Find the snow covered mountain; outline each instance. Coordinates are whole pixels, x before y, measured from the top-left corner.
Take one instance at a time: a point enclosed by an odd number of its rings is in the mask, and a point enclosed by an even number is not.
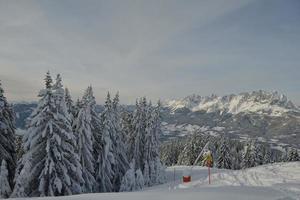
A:
[[[220,96],[214,95],[204,97],[197,95],[192,95],[179,100],[174,100],[166,102],[166,106],[170,108],[173,112],[179,109],[186,108],[194,112],[199,111],[204,111],[208,113],[215,112],[220,112],[220,114],[229,113],[233,114],[244,113],[251,113],[265,114],[271,116],[281,116],[286,113],[293,112],[300,113],[300,109],[295,106],[292,102],[288,100],[286,96],[277,92],[268,92],[260,90],[258,91],[254,91],[250,93],[242,93],[237,95],[233,94],[224,96]]]
[[[288,146],[292,146],[300,148],[300,109],[295,105],[284,95],[274,92],[268,92],[260,90],[248,93],[243,93],[236,95],[217,96],[213,95],[207,97],[203,97],[198,95],[193,95],[177,100],[165,101],[162,115],[163,117],[163,139],[165,140],[176,137],[181,137],[195,132],[199,132],[215,136],[225,134],[230,137],[245,141],[249,138],[255,138],[263,142],[268,142],[276,148],[280,148]],[[25,120],[36,106],[36,104],[20,103],[14,104],[14,109],[17,115],[17,128],[25,129]],[[104,106],[97,105],[97,112],[101,112]],[[125,109],[132,110],[132,106],[128,105]]]
[[[300,148],[300,109],[295,105],[284,95],[274,92],[268,92],[260,90],[257,91],[235,95],[234,94],[223,96],[212,95],[207,97],[203,97],[198,95],[193,95],[177,100],[168,101],[164,103],[163,124],[165,138],[183,136],[195,132],[205,133],[211,135],[220,135],[225,134],[230,137],[236,138],[240,140],[246,140],[250,138],[254,138],[263,142],[267,142],[273,145],[277,148],[292,146]]]

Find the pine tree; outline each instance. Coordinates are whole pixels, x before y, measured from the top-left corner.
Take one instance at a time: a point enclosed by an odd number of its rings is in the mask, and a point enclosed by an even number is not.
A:
[[[15,139],[16,151],[16,160],[20,160],[24,153],[23,146],[22,136],[20,135],[16,135]]]
[[[159,157],[157,157],[156,160],[155,162],[154,160],[155,176],[151,175],[152,180],[154,177],[155,181],[153,180],[152,182],[156,184],[161,184],[165,183],[167,179],[166,176],[166,168],[162,163]]]
[[[145,160],[144,163],[144,170],[143,174],[144,182],[145,186],[149,186],[153,185],[151,183],[150,174],[149,165],[147,160]],[[153,164],[151,167],[154,168]]]
[[[135,189],[136,190],[141,190],[143,189],[145,184],[144,185],[144,180],[142,172],[140,169],[137,169],[135,173],[136,184],[134,185],[136,186]]]
[[[20,160],[18,162],[15,179],[15,185],[13,191],[13,192],[10,197],[12,198],[23,197],[27,197],[30,192],[31,192],[29,187],[25,188],[26,183],[31,177],[30,173],[29,173],[32,167],[31,162],[32,164],[32,156],[29,154],[24,154]],[[24,190],[27,189],[27,191]]]
[[[143,175],[141,170],[140,169],[134,170],[135,169],[134,164],[134,158],[133,160],[130,164],[130,168],[128,170],[125,174],[123,178],[121,183],[120,192],[131,191],[143,190],[145,184]]]
[[[136,141],[135,134],[135,128],[133,115],[137,115],[136,114],[127,112],[122,119],[122,130],[126,146],[126,153],[129,161],[132,162],[134,159],[135,139]],[[138,104],[136,101],[136,105]],[[137,107],[136,108],[137,110]]]
[[[130,167],[127,171],[122,179],[120,188],[120,192],[132,191],[136,190],[136,186],[135,171],[134,162],[132,162],[131,164],[130,162]]]
[[[131,112],[123,111],[121,114],[121,138],[124,144],[129,144],[130,142],[131,134],[133,133],[132,118],[132,114]],[[125,145],[126,150],[126,154],[129,155],[130,149],[129,150],[129,145]]]
[[[82,103],[80,99],[78,98],[74,106],[74,120],[78,115],[80,108],[81,110],[82,104]]]
[[[257,143],[256,141],[253,146],[254,147],[253,151],[255,160],[254,158],[254,166],[262,165],[264,161],[264,158],[262,145],[258,144]]]
[[[289,149],[285,148],[282,154],[280,159],[282,163],[283,162],[287,162],[288,160],[288,150]]]
[[[49,72],[48,72],[45,79],[46,88],[42,90],[39,94],[41,98],[35,111],[30,116],[26,134],[24,136],[24,147],[25,153],[22,159],[22,163],[19,164],[23,166],[16,181],[18,184],[23,183],[23,191],[25,191],[27,196],[55,196],[75,194],[81,192],[80,183],[82,182],[81,167],[78,156],[75,152],[76,141],[72,132],[69,115],[66,108],[64,89],[62,87],[60,74],[57,76],[56,83],[52,86],[52,80]],[[20,187],[16,187],[14,193],[15,195],[22,194]],[[31,169],[27,167],[31,165]],[[25,169],[29,171],[24,172]],[[26,159],[30,157],[32,159]]]
[[[65,100],[67,108],[67,110],[70,115],[71,120],[73,123],[74,118],[76,114],[76,113],[73,101],[68,88],[65,88]]]
[[[247,168],[254,167],[255,155],[253,152],[253,149],[252,142],[248,142],[245,147],[242,157],[242,168],[245,169]]]
[[[76,107],[80,109],[84,104],[89,109],[90,121],[90,127],[92,135],[93,157],[95,172],[98,170],[99,166],[97,162],[98,157],[101,151],[102,146],[101,131],[101,120],[96,110],[96,101],[93,92],[92,86],[89,86],[86,90],[82,99],[82,101],[78,101],[76,105],[78,105]]]
[[[232,169],[238,170],[241,169],[242,157],[243,144],[242,146],[240,143],[241,142],[237,142],[235,141],[232,146],[233,146],[232,149],[231,154],[232,154],[231,158],[232,156]]]
[[[142,172],[144,168],[144,149],[146,132],[146,128],[147,124],[146,125],[147,118],[146,114],[147,110],[147,102],[145,97],[144,97],[136,104],[136,108],[133,115],[133,134],[131,139],[129,140],[133,143],[131,145],[130,143],[131,149],[129,160],[133,160],[133,157],[136,163],[135,164],[135,168],[137,169],[141,169]]]
[[[112,104],[110,96],[108,92],[105,104],[105,109],[101,115],[102,128],[101,132],[102,136],[102,150],[99,155],[97,162],[99,166],[96,172],[96,180],[98,184],[98,190],[96,191],[103,192],[110,192],[114,191],[114,187],[113,180],[115,175],[114,172],[113,168],[116,163],[116,162],[113,151],[113,143],[116,141],[112,141],[112,135],[115,134],[114,129],[113,123],[112,108]]]
[[[219,149],[218,154],[217,166],[218,168],[231,169],[232,165],[232,163],[230,157],[230,150],[228,145],[228,141],[223,137],[221,140],[221,144]]]
[[[105,109],[101,115],[102,121],[102,128],[101,132],[102,134],[102,138],[101,145],[103,143],[102,150],[98,159],[99,167],[97,174],[97,178],[100,182],[99,189],[102,192],[119,191],[120,189],[122,179],[127,170],[129,166],[126,154],[126,149],[121,137],[121,132],[119,108],[119,95],[117,94],[112,102],[111,100],[109,92],[105,104]]]
[[[114,156],[116,160],[116,164],[114,169],[115,173],[114,180],[114,184],[115,188],[114,191],[119,191],[122,179],[129,167],[129,164],[128,159],[126,153],[126,147],[122,139],[121,118],[120,114],[119,97],[119,93],[117,93],[114,98],[112,104],[112,111],[113,119],[115,130],[115,134],[111,135],[113,136],[112,141],[115,141],[114,152]]]
[[[183,146],[183,147],[180,154],[179,155],[178,160],[178,164],[183,165],[193,165],[200,152],[201,152],[207,142],[207,138],[202,137],[200,134],[196,133],[194,133],[194,134],[187,138],[187,140]]]
[[[101,150],[101,121],[99,116],[96,110],[96,101],[93,92],[92,86],[89,86],[86,91],[82,101],[85,104],[90,107],[91,123],[91,128],[93,139],[94,159],[96,160]]]
[[[152,127],[154,122],[153,121],[152,114],[153,110],[151,102],[150,102],[148,106],[146,108],[146,125],[145,132],[146,130],[145,136],[143,154],[144,152],[143,158],[144,156],[143,169],[144,169],[143,172],[144,182],[146,186],[151,186],[152,184],[152,182],[150,176],[151,175],[150,167],[149,163],[153,160],[153,156],[157,156],[152,154],[153,148],[153,135],[154,137],[153,127]],[[152,169],[151,170],[153,170],[154,166],[152,164]]]
[[[299,155],[297,150],[293,148],[292,147],[289,151],[288,156],[288,161],[291,161],[289,162],[294,161],[299,161],[300,160]]]
[[[163,143],[160,149],[160,157],[163,163],[167,166],[173,166],[177,164],[179,164],[179,156],[182,151],[184,144],[184,140],[180,139],[172,139],[171,141]]]
[[[265,149],[263,161],[263,164],[267,164],[272,162],[272,154],[270,148],[271,147],[266,147]]]
[[[77,150],[80,161],[82,168],[82,174],[84,181],[82,188],[83,192],[87,193],[92,192],[95,185],[94,170],[94,166],[95,162],[93,153],[93,145],[92,122],[92,111],[91,113],[92,108],[90,102],[90,92],[89,87],[85,93],[81,102],[80,108],[76,118],[73,125],[74,131],[77,138]]]
[[[16,156],[15,135],[15,114],[11,106],[7,101],[6,97],[4,95],[4,91],[2,87],[0,82],[0,161],[4,160],[7,162],[8,172],[8,178],[10,185],[10,187],[13,187],[13,181],[15,172],[16,164]]]
[[[9,197],[11,193],[11,189],[8,179],[9,178],[8,175],[7,164],[5,160],[2,160],[0,175],[0,197],[3,198],[7,198]]]
[[[146,110],[146,133],[144,147],[144,181],[145,185],[151,186],[159,183],[158,178],[161,173],[161,164],[159,156],[159,137],[161,133],[161,125],[160,102],[158,102],[157,107],[153,108],[151,103],[151,101]]]

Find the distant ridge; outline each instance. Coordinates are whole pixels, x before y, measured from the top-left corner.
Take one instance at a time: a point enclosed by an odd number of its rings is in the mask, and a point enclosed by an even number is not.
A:
[[[259,90],[260,91],[246,92],[238,94],[233,94],[222,96],[213,95],[204,97],[199,95],[194,94],[178,100],[173,100],[165,102],[165,106],[170,108],[173,112],[179,109],[186,108],[194,112],[197,111],[204,111],[208,113],[215,112],[236,114],[241,113],[250,113],[252,112],[260,114],[264,114],[272,116],[281,116],[286,113],[293,112],[300,112],[299,108],[283,94],[279,94],[278,92],[270,92]]]

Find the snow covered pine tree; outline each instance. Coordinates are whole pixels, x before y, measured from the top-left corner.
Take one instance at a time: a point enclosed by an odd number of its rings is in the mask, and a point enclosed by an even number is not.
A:
[[[293,148],[292,147],[289,151],[288,156],[288,161],[299,161],[300,160],[299,155],[297,149]]]
[[[118,93],[112,102],[108,92],[105,104],[105,108],[101,116],[102,129],[101,130],[102,139],[101,144],[103,145],[97,161],[99,165],[98,170],[96,173],[96,178],[98,185],[99,183],[98,190],[101,192],[106,192],[119,191],[121,186],[121,181],[126,172],[129,167],[128,161],[125,152],[125,148],[126,149],[121,137],[121,131],[119,111],[118,109],[119,98]]]
[[[13,187],[13,183],[16,165],[15,134],[15,115],[5,96],[4,95],[4,91],[1,86],[1,81],[0,84],[0,161],[4,160],[7,162],[8,172],[8,180],[11,188]]]
[[[159,155],[159,136],[161,133],[161,126],[160,128],[161,123],[160,106],[161,106],[159,101],[157,105],[153,110],[152,104],[150,102],[148,106],[147,105],[146,116],[147,120],[146,127],[146,133],[144,147],[144,182],[146,186],[151,186],[159,183],[163,183],[164,181],[163,167],[160,160]]]
[[[148,105],[145,97],[136,102],[136,108],[133,115],[132,123],[132,127],[133,133],[130,133],[127,140],[129,145],[128,150],[129,158],[131,162],[131,166],[135,166],[135,172],[136,182],[135,184],[137,189],[142,189],[143,185],[147,186],[151,186],[160,183],[164,182],[165,177],[164,172],[164,168],[160,160],[158,151],[159,145],[159,134],[161,133],[161,129],[160,102],[158,103],[157,107],[153,108],[150,102]]]
[[[0,175],[0,198],[8,198],[11,193],[11,189],[8,179],[9,178],[8,175],[7,164],[5,160],[2,160]]]
[[[115,164],[115,160],[113,152],[113,143],[112,139],[111,134],[115,134],[113,128],[114,130],[112,119],[113,121],[112,112],[112,104],[110,96],[108,92],[107,97],[105,103],[105,108],[101,116],[101,123],[102,128],[101,132],[102,136],[102,150],[99,155],[97,161],[97,162],[99,166],[97,169],[96,174],[96,179],[98,186],[97,191],[100,192],[110,192],[114,191],[113,178],[114,180],[114,172],[113,167]]]
[[[75,109],[75,107],[72,99],[68,88],[65,88],[65,99],[67,110],[70,116],[71,121],[71,125],[73,121],[76,114]]]
[[[230,156],[230,149],[228,143],[228,141],[224,138],[226,137],[222,137],[221,142],[221,146],[219,148],[218,155],[218,159],[216,164],[218,168],[231,169],[232,165],[231,159]]]
[[[26,132],[24,136],[24,147],[25,153],[23,156],[22,163],[20,163],[23,167],[18,176],[16,182],[20,184],[14,188],[14,196],[20,195],[29,196],[56,196],[76,194],[81,192],[80,183],[83,181],[81,171],[81,167],[78,156],[75,152],[76,141],[71,129],[70,118],[66,107],[64,90],[62,87],[60,74],[57,77],[56,82],[52,88],[52,79],[49,72],[48,72],[45,79],[46,88],[40,91],[39,95],[40,99],[37,107],[30,117]]]
[[[95,185],[94,170],[94,166],[95,162],[93,152],[93,143],[92,124],[91,120],[92,120],[91,110],[92,108],[90,104],[90,89],[88,88],[85,93],[83,97],[80,105],[81,105],[76,118],[73,124],[74,130],[77,140],[77,150],[82,168],[82,174],[84,181],[82,184],[82,191],[86,193],[92,192]]]

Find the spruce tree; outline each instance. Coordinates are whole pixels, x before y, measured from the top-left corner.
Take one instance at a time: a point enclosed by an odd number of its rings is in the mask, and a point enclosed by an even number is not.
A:
[[[161,115],[161,103],[159,100],[152,113],[152,120],[153,118],[152,127],[152,149],[151,153],[153,158],[151,163],[150,161],[150,175],[152,183],[153,184],[160,184],[164,182],[165,182],[165,167],[162,163],[160,157],[159,151],[160,145],[160,138],[162,134],[161,125],[162,116]]]
[[[268,164],[272,162],[272,153],[269,146],[268,145],[265,149],[264,153],[263,164]]]
[[[146,128],[147,124],[146,125],[147,118],[146,114],[147,110],[147,102],[145,97],[140,99],[140,101],[136,104],[136,108],[133,115],[133,134],[131,140],[132,144],[129,144],[132,146],[131,150],[134,151],[130,153],[130,160],[135,160],[135,165],[136,169],[141,169],[142,172],[144,168],[144,149],[146,132]]]
[[[15,134],[15,114],[11,106],[7,101],[6,97],[4,95],[4,91],[2,87],[0,81],[0,161],[4,160],[7,162],[8,172],[8,178],[10,186],[11,187],[13,187],[13,183],[16,165],[16,155]]]
[[[113,121],[115,130],[115,134],[112,134],[112,141],[115,141],[114,152],[114,156],[116,160],[116,164],[114,170],[115,171],[114,182],[113,182],[115,187],[114,191],[119,191],[122,179],[129,167],[129,164],[128,159],[126,153],[126,147],[124,141],[123,143],[122,135],[123,137],[121,126],[120,106],[119,103],[119,93],[117,93],[114,98],[112,102],[112,109]]]
[[[20,160],[18,162],[15,179],[15,185],[13,191],[13,192],[10,197],[12,198],[23,197],[27,197],[30,192],[31,192],[30,189],[32,188],[28,187],[27,188],[24,186],[28,183],[27,182],[31,177],[31,175],[29,173],[32,167],[31,162],[32,164],[32,156],[29,154],[24,154]],[[25,191],[26,188],[27,191]]]
[[[7,166],[7,164],[5,160],[2,160],[0,175],[0,197],[3,198],[8,198],[10,195],[12,191],[11,192],[11,188],[8,180],[9,176]]]
[[[73,124],[74,132],[76,136],[77,140],[77,150],[80,161],[82,168],[82,174],[84,181],[82,188],[83,192],[87,193],[92,192],[95,185],[94,170],[94,166],[95,162],[93,152],[93,145],[92,122],[92,117],[91,110],[92,108],[90,104],[90,91],[91,90],[87,89],[84,95],[76,118]]]
[[[132,191],[136,190],[136,186],[135,171],[134,163],[132,163],[134,162],[130,163],[130,167],[127,171],[122,179],[120,189],[119,191],[121,192],[125,192]]]
[[[245,147],[243,152],[242,159],[242,168],[245,169],[247,168],[254,167],[255,156],[253,152],[253,149],[252,142],[248,142]]]
[[[126,154],[129,155],[130,149],[129,150],[130,139],[133,132],[132,117],[132,113],[127,111],[123,111],[121,114],[121,138],[123,142],[125,145],[126,150]]]
[[[232,164],[230,156],[230,149],[228,145],[228,141],[223,137],[221,140],[221,144],[219,148],[218,155],[217,163],[216,165],[218,168],[231,169],[232,165]]]
[[[72,123],[76,114],[74,104],[68,88],[65,88],[65,100],[67,108],[67,110],[70,115],[70,116]]]
[[[146,110],[146,131],[144,147],[144,181],[145,185],[150,186],[157,184],[162,181],[158,178],[161,175],[161,171],[162,167],[159,156],[159,136],[161,133],[161,127],[160,102],[158,102],[157,106],[153,109],[151,102],[150,102]]]
[[[25,153],[22,159],[22,163],[19,164],[23,166],[16,181],[18,184],[22,183],[24,188],[16,187],[14,193],[15,195],[38,196],[56,196],[76,194],[81,192],[80,183],[82,182],[81,167],[78,156],[75,152],[76,141],[72,132],[69,115],[66,108],[64,89],[62,87],[60,74],[57,76],[56,83],[52,86],[52,80],[49,72],[48,72],[45,79],[46,88],[40,91],[39,95],[40,99],[37,107],[30,117],[28,122],[27,131],[24,137],[24,147]],[[26,191],[23,193],[19,191]]]
[[[193,165],[196,159],[201,151],[204,147],[207,142],[207,138],[203,138],[200,134],[196,133],[193,134],[186,139],[186,143],[184,144],[180,154],[179,153],[178,160],[178,164],[183,165]]]
[[[142,190],[144,188],[144,184],[145,185],[142,171],[139,169],[137,169],[135,173],[136,184],[134,185],[136,186],[135,189],[136,190]]]
[[[232,149],[231,153],[232,161],[232,169],[238,170],[241,169],[242,157],[243,144],[242,146],[240,143],[241,142],[237,142],[235,141],[233,146]]]
[[[93,155],[94,165],[95,169],[99,168],[98,167],[96,162],[101,151],[102,146],[101,142],[101,121],[99,115],[96,110],[96,101],[93,92],[92,86],[89,86],[86,90],[82,99],[82,101],[77,103],[77,107],[79,108],[83,106],[84,105],[89,109],[90,121],[90,125],[92,136]]]
[[[115,191],[119,191],[120,189],[122,179],[126,172],[129,166],[126,154],[126,149],[121,137],[122,136],[121,132],[119,104],[119,95],[117,94],[112,102],[111,100],[109,92],[105,104],[105,109],[101,116],[102,120],[102,128],[101,132],[102,134],[102,138],[101,145],[103,143],[102,150],[98,159],[99,166],[97,179],[100,181],[99,190],[103,192]],[[109,183],[107,186],[104,184]]]
[[[299,155],[297,149],[292,148],[289,150],[288,157],[288,161],[291,161],[289,162],[294,161],[299,161],[300,160]]]
[[[283,162],[287,162],[288,160],[288,150],[289,149],[285,148],[282,154],[280,159],[282,163]]]
[[[115,131],[113,121],[112,108],[112,104],[110,96],[108,92],[105,104],[105,108],[102,114],[101,115],[102,128],[101,132],[102,138],[102,150],[99,155],[98,158],[97,162],[99,166],[97,169],[96,174],[96,179],[98,186],[97,191],[102,192],[110,192],[114,191],[114,183],[113,183],[115,175],[115,171],[113,169],[116,162],[113,151],[114,149],[114,144],[112,144],[116,141],[112,141],[112,135],[116,134]]]
[[[264,161],[263,149],[262,145],[258,144],[256,141],[253,146],[254,147],[253,151],[255,160],[254,161],[254,166],[262,165]]]
[[[156,156],[152,154],[153,148],[153,138],[154,134],[153,129],[153,118],[152,114],[153,110],[151,102],[147,105],[146,110],[146,132],[145,136],[143,152],[145,154],[143,155],[144,159],[143,166],[144,164],[143,172],[144,182],[146,186],[148,186],[152,185],[151,179],[150,176],[151,173],[149,167],[150,162],[154,161],[153,160],[153,156]],[[153,166],[154,165],[150,166],[153,167]]]

